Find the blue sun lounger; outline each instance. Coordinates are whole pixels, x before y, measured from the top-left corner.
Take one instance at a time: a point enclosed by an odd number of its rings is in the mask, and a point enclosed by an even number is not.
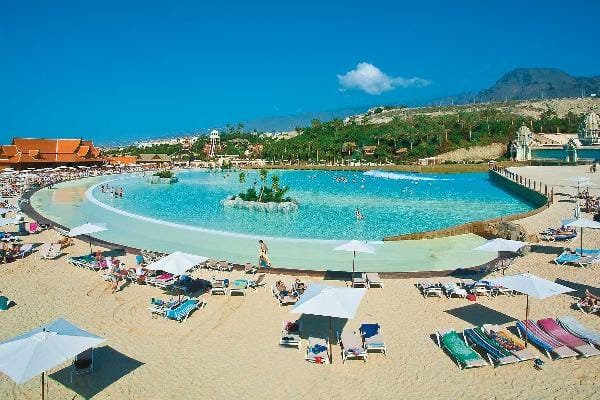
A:
[[[561,265],[570,264],[578,261],[581,257],[581,255],[568,252],[562,252],[558,257],[554,259],[554,261],[557,265]]]
[[[500,347],[487,336],[481,327],[478,327],[470,329],[465,329],[464,332],[465,337],[471,342],[483,350],[488,356],[491,366],[510,364],[519,362],[520,360],[509,351]]]
[[[198,300],[188,299],[179,306],[174,309],[166,310],[165,317],[176,320],[180,322],[185,321],[194,310],[202,307],[202,303]]]

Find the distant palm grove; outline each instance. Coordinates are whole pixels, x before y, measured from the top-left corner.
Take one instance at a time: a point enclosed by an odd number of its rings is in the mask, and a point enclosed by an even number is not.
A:
[[[345,122],[337,119],[327,122],[313,120],[308,127],[296,128],[298,135],[288,138],[274,138],[254,132],[244,132],[244,124],[228,125],[226,131],[221,134],[221,146],[217,154],[236,155],[241,158],[261,158],[271,162],[314,163],[338,163],[349,160],[398,164],[413,162],[419,158],[432,156],[459,148],[496,143],[510,143],[517,129],[524,123],[534,132],[557,133],[575,133],[583,116],[570,112],[561,117],[549,109],[540,114],[540,118],[529,118],[492,107],[481,107],[480,110],[448,108],[408,109],[386,122],[372,123],[384,109],[378,108],[365,115]],[[164,153],[184,159],[207,160],[205,147],[209,138],[201,137],[184,153],[181,144],[171,145],[160,145],[144,148],[130,147],[111,151],[115,153],[137,155],[143,153]]]

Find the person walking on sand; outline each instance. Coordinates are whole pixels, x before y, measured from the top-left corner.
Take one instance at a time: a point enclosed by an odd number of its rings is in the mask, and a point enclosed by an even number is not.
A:
[[[263,240],[259,240],[259,267],[267,268],[271,268],[271,263],[268,256],[268,249],[266,245]]]

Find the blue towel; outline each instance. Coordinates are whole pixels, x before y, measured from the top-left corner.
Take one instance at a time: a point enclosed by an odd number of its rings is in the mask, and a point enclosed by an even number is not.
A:
[[[315,344],[310,350],[312,354],[318,354],[323,352],[327,350],[327,347],[319,344]]]
[[[360,330],[361,331],[364,338],[368,338],[374,336],[378,333],[380,328],[379,324],[365,324],[361,325]]]

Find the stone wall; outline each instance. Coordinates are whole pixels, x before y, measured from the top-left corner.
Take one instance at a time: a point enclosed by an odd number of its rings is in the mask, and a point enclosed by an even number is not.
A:
[[[462,148],[438,155],[437,158],[440,162],[447,162],[445,161],[454,162],[466,161],[487,160],[494,160],[503,156],[507,151],[507,145],[500,143],[494,143],[486,146],[475,146],[468,148]]]

